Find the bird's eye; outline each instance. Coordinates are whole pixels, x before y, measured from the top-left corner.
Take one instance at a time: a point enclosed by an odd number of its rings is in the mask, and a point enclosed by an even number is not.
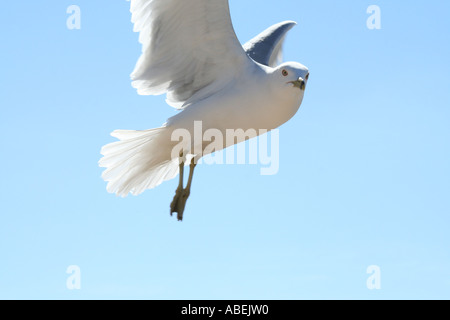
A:
[[[287,75],[288,77],[288,73],[289,74],[287,70],[283,69],[282,71],[282,75],[286,77]]]
[[[308,73],[305,78],[307,81],[309,78],[309,73]]]

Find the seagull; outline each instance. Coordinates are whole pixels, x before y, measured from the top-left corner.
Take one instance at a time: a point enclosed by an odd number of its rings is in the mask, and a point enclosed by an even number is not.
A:
[[[282,62],[282,47],[286,34],[296,23],[292,21],[285,21],[272,26],[242,46],[237,38],[232,24],[228,0],[131,0],[130,7],[135,32],[139,32],[139,41],[142,45],[142,53],[131,75],[132,85],[140,95],[157,95],[166,94],[166,103],[180,111],[164,123],[161,127],[147,130],[115,130],[110,134],[119,140],[106,145],[101,149],[102,156],[98,166],[106,168],[101,177],[108,182],[107,191],[123,197],[129,194],[137,195],[179,175],[179,183],[170,207],[170,214],[177,213],[178,220],[182,221],[187,199],[190,194],[194,170],[201,157],[242,141],[225,142],[214,149],[208,148],[210,141],[180,141],[174,138],[174,133],[181,129],[193,136],[196,124],[201,123],[203,130],[213,129],[226,135],[227,130],[246,130],[253,129],[257,132],[266,132],[279,127],[294,116],[302,103],[309,76],[308,68],[297,62]],[[184,186],[184,170],[189,165],[188,185]]]

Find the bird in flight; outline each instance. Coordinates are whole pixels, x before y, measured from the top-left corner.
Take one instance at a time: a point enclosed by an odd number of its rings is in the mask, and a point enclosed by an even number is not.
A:
[[[240,142],[235,140],[215,141],[215,148],[208,148],[212,141],[181,139],[176,133],[181,131],[194,137],[195,125],[200,122],[203,130],[215,129],[225,137],[227,130],[256,130],[253,132],[265,132],[275,129],[293,117],[301,105],[309,75],[308,68],[297,62],[281,63],[281,48],[286,34],[296,23],[291,21],[282,22],[269,28],[242,46],[239,42],[232,26],[228,0],[130,0],[134,31],[139,33],[139,41],[142,45],[142,53],[131,76],[133,86],[140,95],[157,95],[166,94],[166,102],[180,111],[160,127],[147,130],[116,130],[110,134],[120,140],[103,146],[99,166],[106,168],[102,176],[107,183],[107,191],[122,196],[139,194],[179,175],[179,184],[170,207],[170,214],[177,213],[178,220],[182,220],[186,202],[190,194],[194,168],[201,157]],[[183,185],[184,168],[189,164],[189,175],[186,188]]]

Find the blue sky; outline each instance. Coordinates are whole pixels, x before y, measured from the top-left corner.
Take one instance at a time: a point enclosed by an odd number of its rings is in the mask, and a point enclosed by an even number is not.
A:
[[[164,97],[137,96],[128,79],[141,50],[130,22],[128,1],[62,1],[5,2],[0,13],[2,65],[0,95],[2,133],[0,137],[2,180],[0,187],[0,298],[83,299],[450,299],[450,154],[449,33],[449,1],[316,1],[230,0],[234,26],[241,43],[248,40],[272,24],[288,19],[299,22],[285,40],[285,60],[298,61],[309,67],[311,75],[302,107],[295,117],[280,128],[280,170],[277,175],[261,177],[259,165],[200,165],[196,170],[193,187],[182,224],[169,216],[169,208],[178,180],[172,180],[137,197],[119,198],[107,193],[97,163],[101,146],[114,140],[108,134],[115,129],[144,129],[158,127],[177,111],[165,105]],[[66,8],[74,3],[81,8],[81,30],[66,29]],[[368,30],[366,8],[374,4],[380,6],[382,30]],[[366,268],[372,264],[381,267],[381,290],[368,290]],[[76,264],[81,270],[81,290],[68,290],[66,268]]]

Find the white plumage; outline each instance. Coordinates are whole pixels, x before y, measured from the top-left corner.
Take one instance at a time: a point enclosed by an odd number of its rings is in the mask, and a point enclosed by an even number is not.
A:
[[[140,33],[139,40],[142,45],[142,54],[131,76],[133,81],[132,85],[137,89],[139,94],[148,95],[159,95],[167,92],[167,103],[178,108],[187,102],[191,103],[213,94],[220,90],[234,77],[239,76],[239,70],[246,65],[249,61],[234,32],[231,22],[228,0],[131,0],[132,21],[135,25],[133,30]]]
[[[107,168],[101,176],[108,182],[107,191],[123,196],[131,193],[136,195],[176,176],[179,171],[179,158],[172,158],[171,151],[177,142],[171,141],[171,133],[178,128],[184,128],[193,132],[193,121],[202,121],[203,129],[216,128],[223,132],[227,129],[273,129],[284,123],[294,115],[302,102],[308,71],[303,65],[296,63],[287,63],[274,67],[275,61],[281,57],[281,47],[285,34],[295,23],[287,22],[273,26],[242,47],[235,34],[231,22],[228,0],[131,0],[131,8],[134,31],[140,32],[139,39],[142,45],[142,53],[131,76],[133,86],[143,95],[157,95],[167,93],[167,104],[183,110],[159,128],[139,131],[115,130],[112,135],[120,140],[104,146],[101,151],[104,157],[99,161],[99,166]],[[185,155],[194,156],[193,145],[186,145],[183,150]]]

